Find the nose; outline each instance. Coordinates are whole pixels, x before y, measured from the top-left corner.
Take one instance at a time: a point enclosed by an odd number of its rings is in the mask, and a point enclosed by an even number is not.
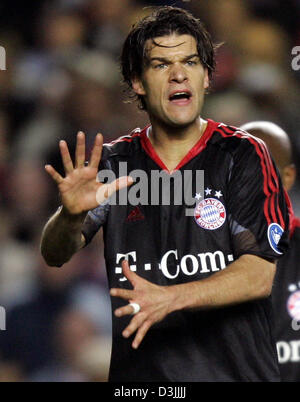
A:
[[[171,68],[170,74],[169,78],[171,83],[172,82],[181,83],[187,80],[187,75],[186,71],[183,66],[179,63],[174,63]]]

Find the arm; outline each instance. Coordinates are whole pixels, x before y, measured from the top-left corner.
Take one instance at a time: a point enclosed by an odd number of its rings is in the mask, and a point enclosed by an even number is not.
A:
[[[85,137],[83,133],[79,132],[77,138],[75,162],[75,167],[69,153],[68,147],[65,141],[60,141],[60,150],[65,172],[64,178],[50,165],[46,165],[45,169],[57,184],[62,202],[62,206],[50,219],[47,223],[43,231],[41,241],[41,252],[47,264],[53,266],[60,266],[69,260],[72,256],[75,253],[85,245],[85,239],[81,232],[83,222],[88,211],[94,209],[108,198],[116,191],[133,183],[130,177],[122,177],[108,184],[104,184],[97,182],[97,174],[102,152],[102,143],[103,141],[101,133],[97,135],[88,165],[85,165]]]
[[[137,330],[135,338],[132,344],[134,348],[138,347],[149,329],[153,324],[162,320],[169,314],[175,311],[189,309],[205,309],[223,307],[248,301],[266,297],[270,294],[275,272],[275,264],[269,262],[259,257],[252,255],[243,255],[225,269],[216,273],[205,279],[184,284],[168,286],[159,286],[149,282],[137,275],[129,269],[128,262],[123,262],[123,273],[133,286],[133,290],[119,289],[111,289],[111,295],[139,304],[141,308],[140,312],[133,317],[127,327],[123,332],[123,337],[129,337]],[[118,317],[132,314],[133,309],[129,304],[116,310],[114,314]]]
[[[41,244],[41,254],[49,266],[60,266],[69,261],[72,256],[85,245],[85,239],[81,232],[83,222],[87,213],[84,213],[77,215],[73,215],[69,214],[64,207],[60,207],[56,213],[51,217],[45,226],[42,233]]]
[[[215,308],[244,302],[269,296],[271,291],[276,268],[275,264],[254,255],[243,255],[225,269],[201,281],[194,282],[176,285],[171,289],[174,294],[174,302],[173,311],[186,308]]]

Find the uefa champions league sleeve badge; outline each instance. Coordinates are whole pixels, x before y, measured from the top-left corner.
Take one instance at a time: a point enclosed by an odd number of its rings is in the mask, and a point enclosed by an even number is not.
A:
[[[278,224],[277,223],[273,223],[269,225],[267,234],[269,243],[272,249],[278,254],[284,254],[279,250],[278,246],[279,242],[284,231],[282,227]]]

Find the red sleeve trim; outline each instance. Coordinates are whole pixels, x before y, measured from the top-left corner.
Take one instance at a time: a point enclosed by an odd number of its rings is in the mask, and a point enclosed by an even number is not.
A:
[[[227,138],[234,136],[247,139],[254,147],[258,156],[259,156],[263,177],[263,190],[266,197],[264,204],[264,214],[269,225],[273,222],[278,223],[285,230],[285,222],[283,218],[282,212],[278,204],[279,184],[278,176],[268,150],[264,142],[245,132],[237,128],[233,128],[220,124],[217,130],[222,137]]]
[[[124,142],[132,142],[135,137],[137,137],[141,136],[142,133],[140,129],[135,129],[131,134],[123,136],[120,137],[115,140],[114,140],[109,143],[102,144],[108,146],[112,146],[117,143]]]

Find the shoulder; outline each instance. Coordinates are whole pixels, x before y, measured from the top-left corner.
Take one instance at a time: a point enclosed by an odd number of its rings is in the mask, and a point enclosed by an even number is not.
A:
[[[235,144],[235,147],[243,146],[244,147],[255,148],[255,149],[263,147],[264,149],[266,146],[264,141],[250,134],[246,131],[238,127],[232,126],[224,123],[220,123],[214,122],[214,131],[213,133],[219,141],[225,144],[227,143]]]
[[[291,236],[298,239],[296,240],[299,241],[300,241],[300,218],[292,215],[291,220]]]
[[[103,148],[102,159],[108,159],[113,156],[129,156],[136,152],[140,150],[141,146],[141,139],[144,134],[145,136],[148,126],[142,129],[137,128],[132,131],[128,134],[120,137],[114,140],[109,143],[104,143]]]
[[[220,146],[232,151],[233,152],[244,152],[248,150],[258,154],[265,153],[266,149],[266,145],[264,141],[250,134],[244,130],[238,127],[219,122],[213,122],[213,138]]]

